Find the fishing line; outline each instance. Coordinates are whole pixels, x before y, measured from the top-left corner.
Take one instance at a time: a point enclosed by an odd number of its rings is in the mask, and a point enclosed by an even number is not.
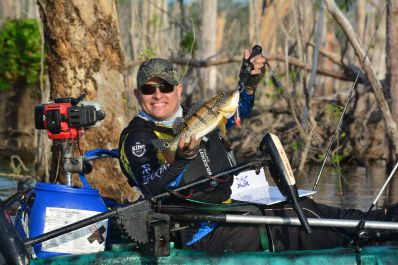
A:
[[[315,141],[317,142],[318,146],[318,147],[322,148],[322,144],[320,140],[319,134],[315,132],[310,124],[308,124],[309,122],[303,118],[303,114],[297,106],[295,99],[288,93],[286,89],[281,82],[278,75],[273,71],[267,60],[266,64],[269,69],[270,74],[272,80],[277,87],[282,89],[283,90],[283,94],[282,94],[290,103],[303,123],[310,128],[313,133]],[[331,161],[331,162],[333,166],[336,170],[338,174],[340,179],[342,179],[348,188],[354,195],[358,195],[355,191],[351,189],[349,183],[346,178],[346,177],[342,175],[342,171],[338,165],[332,160]],[[362,201],[358,201],[360,202],[362,208],[366,208],[365,207]]]
[[[360,112],[367,110],[370,110],[373,106],[371,105],[370,107],[358,108],[346,108],[349,110],[356,110]],[[326,104],[328,104],[340,109],[344,109],[344,106],[336,104],[331,102],[327,102]]]
[[[384,14],[386,10],[387,5],[385,5],[381,15],[380,19],[377,24],[377,26],[369,43],[369,45],[366,51],[364,58],[362,59],[360,68],[357,73],[354,83],[351,88],[348,97],[338,124],[334,134],[330,141],[327,149],[325,155],[320,171],[314,185],[312,191],[316,191],[321,175],[330,152],[330,150],[336,138],[341,126],[348,104],[354,93],[354,89],[356,86],[358,82],[361,73],[363,69],[363,65],[368,55],[371,45],[374,41],[376,36],[376,34],[379,28],[381,19],[384,17]]]
[[[188,59],[186,64],[185,66],[185,70],[182,74],[180,79],[179,77],[179,80],[181,83],[188,71],[189,64],[192,59],[193,56],[192,56],[195,43],[196,43],[196,37],[194,21],[193,21],[192,17],[190,17],[192,26],[193,38],[192,44],[191,45],[189,55],[190,53],[190,58]]]
[[[283,91],[282,95],[287,99],[296,111],[297,115],[301,120],[304,124],[304,128],[305,127],[309,126],[314,135],[314,138],[318,144],[319,147],[323,147],[319,136],[310,125],[308,120],[303,118],[303,114],[297,106],[297,104],[292,96],[288,92],[280,80],[279,76],[275,73],[270,65],[267,60],[265,64],[269,69],[271,78],[275,85]],[[353,94],[353,90],[358,82],[360,74],[362,70],[364,61],[367,57],[368,52],[370,48],[370,44],[362,61],[361,67],[357,75],[353,85],[350,90],[349,96],[345,105],[344,110],[340,118],[338,126],[334,135],[332,139],[334,142],[335,135],[337,135],[339,129],[341,125],[343,117],[347,108],[349,101]],[[351,189],[346,177],[342,175],[340,167],[336,165],[334,161],[330,159],[330,161],[334,168],[336,169],[339,176],[345,183],[349,189],[351,191],[355,194],[358,195],[355,191]],[[325,158],[323,162],[322,168],[314,185],[313,190],[316,191],[317,185],[327,159],[328,155],[330,155],[330,150],[333,143],[332,140],[326,152]],[[371,44],[374,40],[377,32],[380,25],[380,21],[384,15],[386,8],[386,4],[383,10],[382,15],[379,20],[375,31],[370,42]],[[362,201],[359,202],[364,209],[364,205]]]

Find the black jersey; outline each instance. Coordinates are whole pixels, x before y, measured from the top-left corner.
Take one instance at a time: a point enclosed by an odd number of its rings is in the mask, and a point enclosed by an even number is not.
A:
[[[123,172],[128,178],[130,185],[138,186],[146,197],[151,197],[160,193],[182,174],[183,175],[179,185],[190,183],[202,177],[213,175],[225,169],[230,168],[233,164],[228,155],[228,150],[217,130],[202,138],[201,144],[195,159],[189,160],[176,157],[172,162],[168,162],[168,157],[163,153],[158,152],[155,148],[152,142],[155,139],[170,139],[175,137],[171,128],[156,125],[154,122],[145,120],[139,117],[135,117],[123,131],[121,135],[119,143],[120,157],[120,164]],[[189,196],[193,199],[219,203],[229,198],[231,192],[230,189],[233,179],[232,177],[225,177],[221,183],[213,181],[200,185],[184,193],[184,195]]]

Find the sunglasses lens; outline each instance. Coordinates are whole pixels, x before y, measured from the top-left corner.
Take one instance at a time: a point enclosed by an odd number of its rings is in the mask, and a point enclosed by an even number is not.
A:
[[[154,94],[156,90],[156,86],[148,85],[146,84],[142,86],[140,90],[141,90],[141,93],[145,95],[149,95]]]
[[[169,93],[173,92],[174,88],[174,85],[167,83],[161,83],[163,84],[159,84],[159,90],[163,93]]]
[[[145,95],[151,95],[155,93],[157,87],[158,87],[161,93],[169,93],[173,92],[174,88],[174,85],[167,83],[161,83],[159,84],[146,84],[141,87],[141,93]]]

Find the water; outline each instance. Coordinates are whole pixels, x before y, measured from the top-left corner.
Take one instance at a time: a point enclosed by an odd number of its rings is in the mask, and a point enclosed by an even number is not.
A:
[[[345,168],[343,175],[344,179],[340,182],[337,173],[331,168],[325,168],[319,183],[317,192],[314,196],[314,200],[333,206],[347,208],[355,208],[363,210],[367,210],[383,185],[386,178],[388,177],[383,166],[375,166],[368,169],[361,167]],[[381,197],[378,206],[383,206],[398,202],[398,179],[397,175]],[[17,181],[8,179],[0,175],[0,199],[3,200],[17,191]],[[301,177],[296,179],[299,189],[312,189],[314,183],[319,171],[319,167],[313,166],[307,176]],[[7,167],[0,164],[0,172],[7,172]]]
[[[340,182],[338,175],[332,168],[325,168],[321,176],[317,191],[314,197],[316,201],[333,206],[347,208],[355,208],[363,210],[367,210],[370,206],[376,197],[388,176],[385,172],[384,166],[374,166],[367,169],[363,167],[349,167],[345,168],[342,174],[343,177]],[[398,201],[397,194],[393,191],[398,189],[398,181],[392,181],[389,186],[382,195],[378,201],[377,206],[384,206],[389,205]],[[312,189],[319,172],[319,167],[313,167],[309,173],[308,176],[297,179],[297,183],[300,188]]]
[[[9,162],[1,159],[0,160],[0,200],[3,200],[7,198],[17,192],[18,186],[19,185],[20,190],[25,190],[34,186],[35,181],[34,179],[30,179],[22,181],[13,180],[13,179],[7,177],[7,174],[12,173],[13,173],[11,166],[6,162]],[[28,164],[27,167],[28,171],[24,171],[22,168],[22,174],[27,175],[32,174],[32,166]],[[21,166],[21,165],[17,163],[17,167]],[[4,173],[3,175],[1,174]]]
[[[16,192],[17,188],[17,181],[11,180],[4,177],[0,176],[0,200],[4,200],[5,199],[11,195]],[[1,170],[0,170],[1,172],[5,172]]]
[[[18,183],[16,180],[13,180],[1,175],[1,173],[6,173],[4,174],[10,173],[12,172],[11,168],[8,164],[7,161],[0,159],[0,200],[3,200],[7,198],[16,192]]]

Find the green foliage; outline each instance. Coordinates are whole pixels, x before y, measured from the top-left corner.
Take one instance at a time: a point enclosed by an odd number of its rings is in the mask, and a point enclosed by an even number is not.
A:
[[[344,12],[345,12],[349,11],[351,7],[355,4],[356,1],[354,0],[336,0],[336,3],[339,8]]]
[[[340,176],[343,173],[342,170],[339,165],[343,160],[347,163],[348,163],[352,154],[350,153],[352,153],[350,149],[351,148],[345,147],[347,148],[343,148],[339,153],[334,153],[331,158],[333,166],[333,171],[334,171],[336,175]]]
[[[331,104],[327,104],[325,108],[325,110],[326,114],[330,115],[332,119],[339,119],[341,116],[343,110],[341,108]]]
[[[289,71],[289,76],[292,83],[294,83],[300,80],[300,72],[298,68],[296,67],[292,67]]]
[[[149,23],[153,26],[151,27],[158,28],[156,27],[160,26],[161,21],[159,16],[157,15],[153,15],[150,20]]]
[[[185,53],[192,53],[196,51],[198,47],[196,42],[194,33],[191,31],[184,34],[180,42],[180,46]]]
[[[21,166],[17,166],[19,167],[13,167],[12,169],[12,173],[16,175],[21,175],[22,171],[22,170]]]
[[[144,50],[140,53],[139,58],[143,60],[150,59],[156,56],[156,54],[155,50],[151,48],[148,48]]]
[[[29,84],[35,83],[39,81],[41,54],[41,40],[40,33],[37,21],[33,19],[25,19],[21,20],[9,20],[5,22],[0,30],[0,90],[5,90],[9,89],[18,82]]]
[[[344,12],[345,12],[349,11],[351,7],[355,4],[356,0],[335,0],[336,4],[339,8],[340,9]],[[317,0],[314,6],[316,10],[318,10],[320,9],[321,1],[324,1],[322,0]],[[326,6],[325,7],[326,9]]]
[[[297,151],[301,148],[302,144],[300,141],[296,140],[294,140],[290,145],[294,152],[299,152]]]

